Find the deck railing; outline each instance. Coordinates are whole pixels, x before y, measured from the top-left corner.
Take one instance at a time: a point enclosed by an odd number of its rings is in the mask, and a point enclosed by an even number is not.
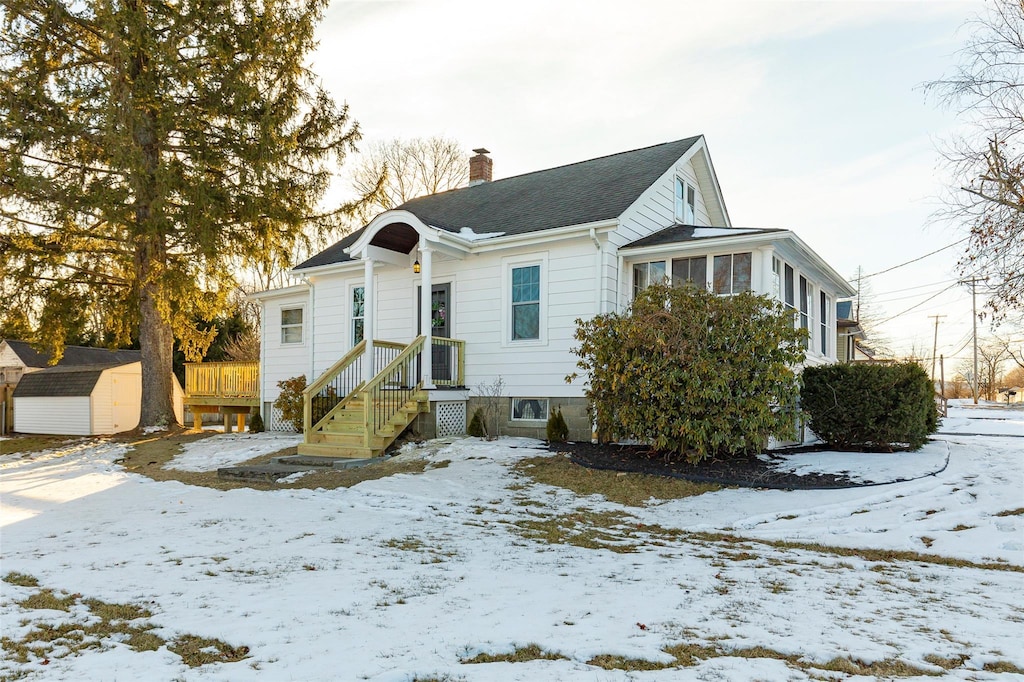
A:
[[[203,362],[201,363],[185,363],[185,398],[259,398],[259,362]]]
[[[441,337],[432,337],[432,354],[431,358],[433,382],[436,386],[460,387],[465,386],[465,341],[461,340]]]

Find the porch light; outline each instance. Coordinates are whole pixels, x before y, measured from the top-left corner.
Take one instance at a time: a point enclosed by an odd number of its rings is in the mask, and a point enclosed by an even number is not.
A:
[[[414,263],[413,266],[413,271],[415,274],[419,274],[421,272],[421,268],[420,263],[417,258]]]

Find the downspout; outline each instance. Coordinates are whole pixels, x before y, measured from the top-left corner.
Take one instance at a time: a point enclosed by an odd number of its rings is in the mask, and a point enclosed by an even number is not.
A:
[[[309,374],[307,385],[313,384],[317,377],[315,371],[315,288],[311,280],[304,275],[301,279],[309,288],[309,329],[310,345]]]
[[[270,430],[271,420],[271,415],[268,413],[264,413],[266,404],[266,349],[267,345],[266,340],[266,302],[261,298],[260,303],[260,359],[259,382],[260,388],[259,392],[260,398],[259,412],[263,419],[266,430]]]
[[[596,228],[591,227],[589,231],[590,237],[594,243],[596,248],[595,289],[595,314],[599,315],[604,312],[603,307],[602,285],[603,279],[603,262],[604,254],[601,242],[597,237]]]
[[[622,280],[622,275],[624,267],[624,256],[619,253],[618,258],[616,280],[616,298],[614,308],[615,313],[620,312],[622,298],[623,294],[621,290]]]

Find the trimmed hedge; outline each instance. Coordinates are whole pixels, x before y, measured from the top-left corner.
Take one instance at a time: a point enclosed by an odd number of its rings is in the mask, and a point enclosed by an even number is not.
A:
[[[801,406],[810,418],[810,426],[817,435],[831,445],[849,449],[865,448],[891,450],[895,447],[908,446],[912,449],[919,449],[938,428],[938,418],[933,385],[926,372],[914,362],[887,364],[839,364],[805,368],[802,377]]]

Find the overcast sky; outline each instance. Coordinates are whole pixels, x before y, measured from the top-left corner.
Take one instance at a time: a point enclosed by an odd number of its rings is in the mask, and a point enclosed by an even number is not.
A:
[[[956,118],[925,97],[919,85],[949,72],[966,32],[961,26],[982,8],[980,2],[659,2],[640,0],[609,2],[351,2],[335,0],[320,29],[320,46],[312,65],[336,98],[349,104],[367,139],[444,135],[493,152],[495,179],[704,133],[734,225],[791,229],[845,276],[881,271],[957,240],[956,227],[931,220],[949,181],[937,149],[956,131]],[[939,353],[955,354],[969,337],[971,319],[969,290],[955,284],[955,248],[870,280],[877,316],[888,319],[952,285],[951,289],[883,326],[896,351],[932,350],[933,314],[947,314],[939,329]]]

